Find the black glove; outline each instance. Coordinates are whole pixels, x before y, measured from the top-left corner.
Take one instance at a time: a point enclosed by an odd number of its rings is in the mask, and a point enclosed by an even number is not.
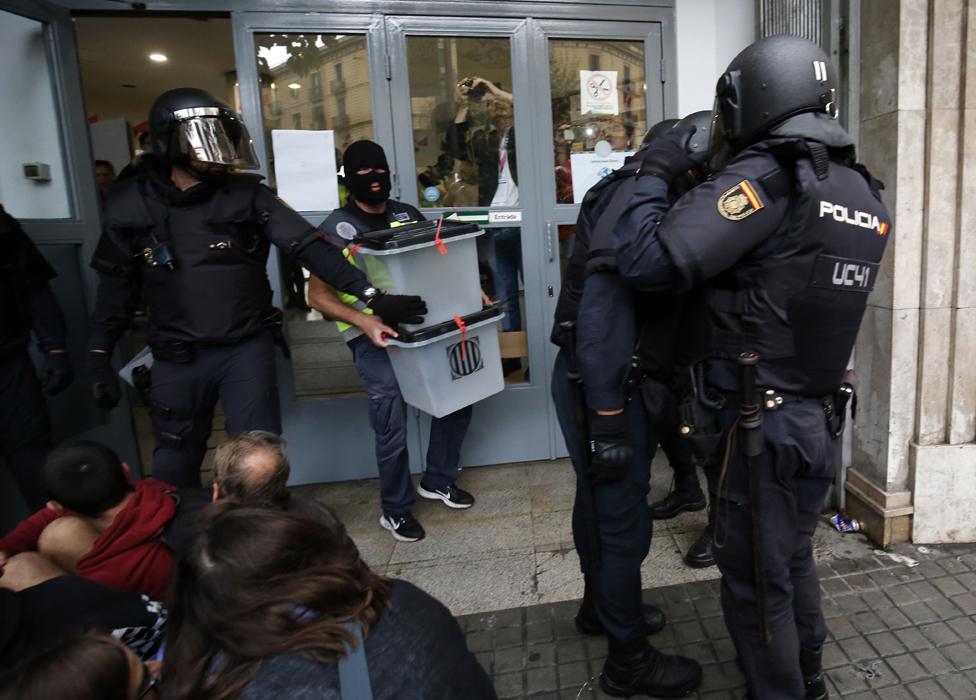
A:
[[[707,152],[688,154],[688,143],[696,130],[694,126],[689,125],[683,128],[671,129],[652,141],[638,153],[641,159],[641,165],[639,175],[655,175],[663,179],[670,185],[677,176],[701,165],[707,158]]]
[[[56,395],[69,386],[73,380],[73,373],[69,354],[65,352],[46,352],[44,364],[41,373],[40,380],[43,391],[50,396]]]
[[[104,410],[109,410],[117,406],[121,398],[121,388],[117,374],[111,365],[111,354],[104,352],[89,351],[88,356],[88,369],[91,381],[93,396],[98,406]]]
[[[591,478],[594,485],[619,481],[624,477],[633,458],[633,448],[631,444],[626,413],[608,416],[591,411],[590,416],[590,454]]]
[[[423,322],[423,317],[427,312],[427,307],[421,297],[413,295],[393,295],[383,293],[374,298],[368,305],[386,324],[393,326],[401,323],[416,324]]]

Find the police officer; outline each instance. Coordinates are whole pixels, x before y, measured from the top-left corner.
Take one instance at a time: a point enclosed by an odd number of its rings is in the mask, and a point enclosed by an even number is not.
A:
[[[718,81],[710,152],[712,168],[722,172],[668,207],[667,184],[689,165],[682,141],[688,134],[671,132],[649,146],[643,157],[641,184],[623,224],[617,254],[620,275],[645,288],[702,287],[694,314],[703,333],[704,374],[724,430],[715,554],[722,574],[722,609],[753,699],[827,698],[820,657],[826,631],[810,540],[834,472],[832,437],[840,432],[825,419],[841,409],[836,398],[890,231],[890,220],[878,193],[881,186],[855,158],[853,141],[837,122],[837,79],[826,55],[812,43],[795,37],[775,36],[758,41],[738,54]]]
[[[62,312],[49,286],[49,282],[56,274],[15,219],[0,206],[0,457],[13,473],[23,496],[32,510],[43,507],[46,497],[41,469],[50,447],[50,420],[42,394],[54,395],[66,388],[73,381],[69,355],[65,350],[66,329]],[[29,356],[27,347],[32,331],[44,360],[40,381]]]
[[[630,198],[640,164],[640,151],[611,176],[590,190],[582,204],[573,250],[557,306],[553,340],[561,348],[556,358],[552,388],[554,403],[576,474],[577,492],[573,515],[573,534],[585,581],[583,604],[576,618],[577,628],[588,634],[608,634],[608,657],[600,678],[601,688],[613,695],[646,694],[677,698],[693,690],[701,681],[701,667],[690,659],[662,654],[650,645],[646,636],[664,628],[664,615],[658,608],[642,605],[640,567],[650,548],[651,520],[647,499],[650,463],[660,435],[677,435],[676,407],[669,387],[679,309],[675,295],[657,293],[652,301],[637,308],[634,293],[616,277],[614,256],[607,254],[609,243],[595,243],[611,236],[623,207]],[[683,445],[669,442],[669,458],[685,460]]]
[[[424,314],[427,309],[420,298],[385,295],[372,286],[360,271],[346,263],[338,249],[320,238],[306,220],[274,196],[258,177],[230,170],[258,167],[248,133],[239,115],[201,89],[181,88],[166,92],[153,103],[149,117],[153,154],[145,154],[137,176],[117,184],[107,199],[102,236],[91,263],[100,275],[88,361],[95,396],[107,409],[119,403],[121,389],[110,361],[112,349],[131,321],[140,294],[148,309],[148,343],[154,356],[150,394],[154,435],[153,476],[179,487],[196,486],[217,399],[221,400],[230,434],[255,429],[282,431],[272,348],[280,334],[280,314],[272,305],[272,294],[265,268],[271,243],[334,286],[366,302],[390,322]]]
[[[379,469],[382,513],[379,524],[398,541],[413,542],[424,538],[425,530],[411,513],[416,493],[454,509],[465,509],[474,505],[474,497],[455,483],[458,477],[461,446],[471,420],[472,405],[439,418],[432,418],[426,469],[416,492],[411,481],[407,443],[406,407],[386,350],[386,337],[398,335],[386,318],[349,294],[339,297],[320,280],[313,277],[309,286],[309,303],[326,316],[335,320],[353,355],[353,360],[369,398],[369,420],[375,435],[377,464]],[[343,156],[344,179],[349,193],[347,204],[333,212],[319,227],[319,232],[343,248],[359,234],[425,219],[415,207],[389,198],[391,185],[388,161],[382,147],[368,139],[350,144]],[[360,255],[349,251],[349,260],[381,285],[388,274],[374,256]],[[419,319],[405,319],[412,324]]]

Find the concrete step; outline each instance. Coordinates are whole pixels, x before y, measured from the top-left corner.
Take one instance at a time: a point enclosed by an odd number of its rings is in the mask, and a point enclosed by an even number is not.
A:
[[[294,371],[295,389],[297,396],[303,397],[364,392],[361,380],[354,367],[351,364],[345,367],[303,368],[296,366]]]
[[[344,341],[328,340],[291,344],[292,360],[295,369],[314,367],[325,367],[344,366],[352,364],[352,353]]]

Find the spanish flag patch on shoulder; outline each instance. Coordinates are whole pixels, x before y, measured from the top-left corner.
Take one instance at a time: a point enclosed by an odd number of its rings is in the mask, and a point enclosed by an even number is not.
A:
[[[727,190],[718,198],[717,205],[718,211],[724,218],[735,221],[741,220],[765,207],[763,203],[753,186],[748,180],[743,180],[733,187]]]

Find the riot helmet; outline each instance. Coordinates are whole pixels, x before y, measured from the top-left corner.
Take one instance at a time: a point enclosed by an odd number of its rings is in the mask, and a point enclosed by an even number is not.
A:
[[[197,175],[206,174],[193,166],[193,162],[234,167],[240,169],[253,169],[259,167],[250,136],[240,115],[205,91],[197,88],[177,88],[164,93],[155,100],[150,110],[149,123],[152,151],[165,162],[189,167]]]
[[[706,157],[710,144],[710,137],[712,121],[712,113],[706,109],[688,115],[679,120],[672,128],[677,129],[688,129],[693,126],[693,132],[689,135],[685,145],[687,154],[693,157],[698,156],[697,161]],[[706,162],[702,161],[699,165],[675,177],[671,184],[672,195],[680,196],[707,179],[709,172]]]
[[[385,202],[389,197],[391,189],[390,168],[383,148],[378,144],[369,140],[359,140],[347,147],[342,157],[345,185],[356,200],[369,203]]]
[[[649,143],[656,138],[662,135],[672,128],[678,123],[679,119],[664,119],[649,128],[642,139],[641,146],[643,146]]]
[[[824,113],[835,119],[837,115],[837,76],[826,53],[814,43],[799,37],[784,35],[775,35],[756,41],[738,54],[718,80],[712,119],[710,153],[713,160],[723,151],[735,153],[758,140],[774,126],[793,116],[807,112]]]

